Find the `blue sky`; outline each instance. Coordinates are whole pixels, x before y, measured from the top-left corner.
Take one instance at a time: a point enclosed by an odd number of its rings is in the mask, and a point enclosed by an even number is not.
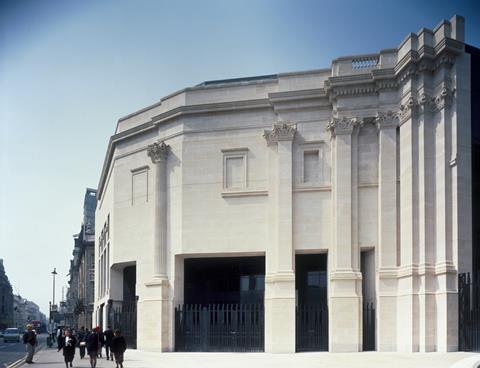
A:
[[[466,16],[466,42],[480,47],[480,5],[473,0],[427,1],[319,1],[302,0],[188,1],[108,0],[98,1],[0,0],[0,254],[15,290],[37,303],[46,313],[51,295],[51,271],[55,266],[59,272],[58,300],[61,296],[61,285],[66,285],[68,269],[73,245],[72,235],[79,231],[82,215],[82,204],[85,188],[97,186],[109,136],[113,134],[118,118],[157,101],[163,96],[176,90],[208,80],[276,73],[329,67],[331,59],[341,56],[374,52],[397,46],[409,32],[416,32],[422,27],[433,28],[443,19],[458,14]]]

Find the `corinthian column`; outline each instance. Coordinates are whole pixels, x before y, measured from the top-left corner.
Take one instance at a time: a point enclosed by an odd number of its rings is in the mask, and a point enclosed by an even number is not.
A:
[[[147,153],[154,165],[155,173],[155,181],[154,185],[155,191],[154,234],[153,271],[153,277],[145,282],[145,286],[149,289],[138,301],[138,328],[139,334],[137,344],[142,349],[157,351],[170,351],[174,350],[173,339],[173,299],[167,273],[167,168],[167,158],[170,147],[162,141],[148,145]],[[152,316],[155,316],[156,323],[152,324]]]
[[[167,198],[166,189],[167,185],[166,174],[166,166],[169,147],[163,141],[152,144],[148,146],[147,152],[152,161],[155,166],[155,198],[154,241],[154,278],[167,279],[166,264],[167,251],[166,248],[166,239],[167,223],[166,219],[167,215]]]
[[[330,281],[329,302],[329,352],[352,352],[361,350],[361,275],[358,264],[359,250],[352,240],[352,133],[360,121],[355,118],[337,118],[333,117],[327,126],[332,135],[333,169],[333,190],[332,194],[333,220],[333,243],[329,255],[331,268],[329,276]]]
[[[266,352],[290,353],[295,352],[295,290],[294,253],[292,237],[292,144],[296,131],[295,125],[283,123],[274,125],[273,129],[263,132],[269,148],[269,184],[270,240],[266,253],[265,313],[265,348]]]

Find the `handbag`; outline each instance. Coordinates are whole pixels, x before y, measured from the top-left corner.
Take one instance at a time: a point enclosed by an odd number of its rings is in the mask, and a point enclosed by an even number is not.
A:
[[[85,341],[81,341],[79,345],[81,347],[85,347],[86,346],[86,342]]]

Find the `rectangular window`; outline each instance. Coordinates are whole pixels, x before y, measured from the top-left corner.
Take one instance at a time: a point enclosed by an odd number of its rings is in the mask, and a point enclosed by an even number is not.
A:
[[[248,148],[237,148],[235,149],[222,149],[223,157],[223,189],[232,190],[236,190],[243,189],[248,187],[247,180],[247,160]]]
[[[304,183],[318,183],[320,180],[320,169],[319,150],[315,150],[311,151],[304,151]]]
[[[144,166],[136,169],[131,170],[132,178],[132,184],[131,201],[132,205],[148,202],[148,174],[149,166]]]
[[[244,187],[245,178],[244,159],[243,157],[226,157],[226,172],[225,176],[226,188],[231,189],[241,188]]]

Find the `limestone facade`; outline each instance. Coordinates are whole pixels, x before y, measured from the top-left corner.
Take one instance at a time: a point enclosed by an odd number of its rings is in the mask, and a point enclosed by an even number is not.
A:
[[[108,302],[123,300],[122,269],[136,265],[137,327],[138,348],[146,350],[174,351],[173,307],[183,302],[183,260],[191,257],[265,255],[265,352],[295,352],[295,254],[327,253],[328,261],[329,352],[362,351],[362,276],[360,264],[362,250],[375,250],[374,289],[376,308],[376,350],[381,351],[453,351],[458,349],[457,296],[457,274],[472,269],[470,98],[470,59],[464,44],[464,18],[455,15],[450,21],[443,21],[436,27],[409,34],[398,47],[373,54],[337,58],[327,69],[207,82],[168,95],[159,102],[120,119],[109,143],[97,193],[95,263],[99,268],[99,237],[108,222],[109,232],[108,275],[103,293],[96,287],[94,321],[106,321]],[[101,281],[96,270],[96,285]]]

